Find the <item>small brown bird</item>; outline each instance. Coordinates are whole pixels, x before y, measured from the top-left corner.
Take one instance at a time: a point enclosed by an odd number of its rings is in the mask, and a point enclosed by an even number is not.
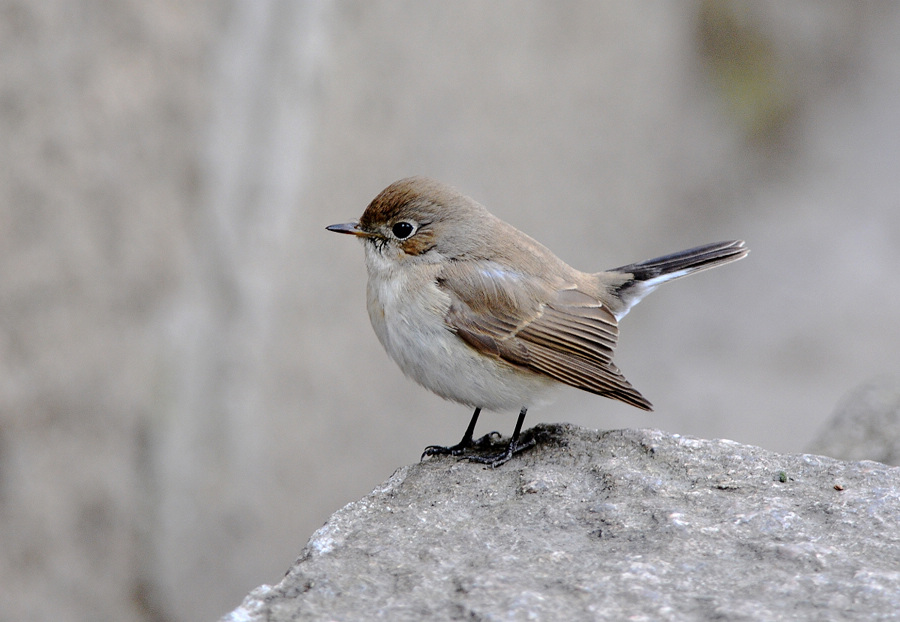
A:
[[[364,244],[368,276],[367,305],[371,323],[384,348],[405,374],[437,395],[475,408],[464,437],[456,446],[427,446],[422,457],[449,453],[496,467],[532,444],[518,442],[526,411],[545,390],[561,383],[649,410],[652,405],[627,381],[612,360],[618,334],[618,323],[638,301],[664,282],[746,257],[744,241],[719,242],[598,273],[585,273],[572,268],[532,238],[490,214],[483,206],[448,186],[428,178],[412,177],[392,183],[369,204],[358,222],[330,225],[328,230],[357,236]],[[471,451],[490,443],[489,435],[473,441],[475,425],[481,410],[521,409],[513,434],[504,452],[484,457]]]

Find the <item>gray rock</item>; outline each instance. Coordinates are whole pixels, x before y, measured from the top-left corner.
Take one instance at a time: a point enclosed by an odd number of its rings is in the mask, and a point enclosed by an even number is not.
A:
[[[403,467],[369,495],[339,510],[313,536],[281,583],[257,588],[223,621],[346,620],[782,620],[896,619],[900,608],[900,469],[873,462],[850,463],[813,455],[783,455],[725,440],[702,440],[651,430],[592,431],[568,425],[540,425],[528,432],[539,440],[536,447],[495,470],[445,457]]]

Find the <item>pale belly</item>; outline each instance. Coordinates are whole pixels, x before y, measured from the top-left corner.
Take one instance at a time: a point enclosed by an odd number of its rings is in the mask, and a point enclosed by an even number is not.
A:
[[[550,378],[516,367],[499,359],[480,354],[459,338],[443,321],[451,300],[434,283],[434,273],[424,269],[416,281],[392,271],[386,274],[374,274],[370,271],[367,296],[370,319],[376,334],[387,352],[406,375],[441,397],[474,407],[497,411],[514,410],[533,405],[540,395],[556,384]]]

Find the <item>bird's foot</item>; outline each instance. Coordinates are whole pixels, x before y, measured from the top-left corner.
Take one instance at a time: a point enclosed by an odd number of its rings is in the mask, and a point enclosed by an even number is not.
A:
[[[509,461],[515,455],[536,445],[536,440],[532,438],[525,441],[518,441],[515,439],[511,440],[504,451],[499,453],[486,455],[470,455],[461,457],[469,461],[487,465],[492,468],[496,468]]]
[[[483,436],[476,440],[466,439],[453,446],[445,446],[431,445],[425,448],[420,459],[420,461],[427,457],[439,455],[450,455],[458,457],[466,457],[465,455],[468,451],[473,449],[477,450],[492,446],[494,437],[501,438],[500,432],[494,431]]]

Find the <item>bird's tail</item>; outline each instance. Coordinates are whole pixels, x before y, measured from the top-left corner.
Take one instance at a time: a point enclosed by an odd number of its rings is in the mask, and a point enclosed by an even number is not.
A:
[[[616,311],[616,316],[619,320],[638,302],[662,283],[694,273],[738,260],[750,253],[741,239],[704,245],[645,261],[626,265],[613,269],[608,272],[623,274],[628,277],[614,292],[622,303],[622,308]]]

